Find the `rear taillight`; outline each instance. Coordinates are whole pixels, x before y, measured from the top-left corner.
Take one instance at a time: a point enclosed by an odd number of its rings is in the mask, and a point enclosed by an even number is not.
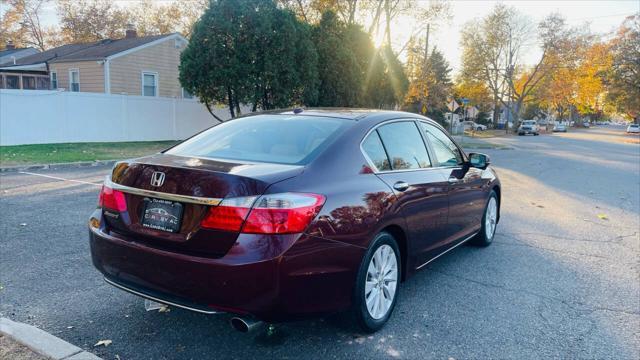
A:
[[[205,228],[238,232],[241,228],[243,223],[253,204],[257,198],[257,196],[251,197],[241,197],[225,199],[217,206],[209,209],[207,214],[201,222],[201,226]]]
[[[206,228],[230,231],[240,231],[244,233],[269,234],[282,234],[303,232],[322,207],[325,201],[325,197],[321,195],[304,193],[281,193],[277,194],[264,195],[258,198],[254,197],[245,197],[226,199],[217,207],[210,208],[206,216],[202,221],[201,225]]]
[[[124,193],[117,190],[112,189],[104,184],[101,191],[99,198],[99,207],[106,208],[120,212],[123,212],[127,210],[127,206],[125,198]]]

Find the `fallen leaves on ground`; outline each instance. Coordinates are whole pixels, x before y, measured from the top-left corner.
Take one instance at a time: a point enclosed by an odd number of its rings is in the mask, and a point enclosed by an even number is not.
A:
[[[94,346],[94,347],[101,346],[105,346],[105,347],[109,346],[112,342],[112,340],[106,339],[105,339],[97,342]]]
[[[602,220],[609,220],[608,216],[605,214],[598,214],[597,217]]]

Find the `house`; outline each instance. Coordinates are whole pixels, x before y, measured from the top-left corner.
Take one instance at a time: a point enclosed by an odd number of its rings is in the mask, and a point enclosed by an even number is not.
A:
[[[32,47],[24,48],[16,48],[12,41],[9,41],[4,49],[0,51],[0,64],[7,63],[13,63],[18,60],[24,57],[35,54],[39,52],[38,50]]]
[[[92,43],[65,45],[18,59],[13,63],[0,64],[0,88],[27,89],[57,89],[74,92],[84,92],[186,98],[192,97],[181,88],[178,78],[180,55],[188,41],[178,33],[139,37],[134,29],[127,29],[125,38],[113,40],[108,39]]]

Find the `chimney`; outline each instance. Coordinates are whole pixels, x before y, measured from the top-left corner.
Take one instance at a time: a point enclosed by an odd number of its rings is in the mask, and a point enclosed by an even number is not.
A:
[[[137,36],[137,32],[135,27],[133,24],[129,23],[126,28],[125,34],[125,38],[129,39],[132,38],[136,38]]]
[[[15,49],[15,46],[12,40],[8,40],[6,44],[6,50],[11,50]]]

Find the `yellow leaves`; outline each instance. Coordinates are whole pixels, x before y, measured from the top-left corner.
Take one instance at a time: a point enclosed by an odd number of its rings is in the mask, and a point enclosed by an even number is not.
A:
[[[483,82],[477,81],[471,81],[462,79],[464,80],[456,84],[455,89],[455,93],[460,97],[469,99],[471,105],[476,105],[480,106],[484,104],[490,104],[492,100],[491,99],[491,92]]]

